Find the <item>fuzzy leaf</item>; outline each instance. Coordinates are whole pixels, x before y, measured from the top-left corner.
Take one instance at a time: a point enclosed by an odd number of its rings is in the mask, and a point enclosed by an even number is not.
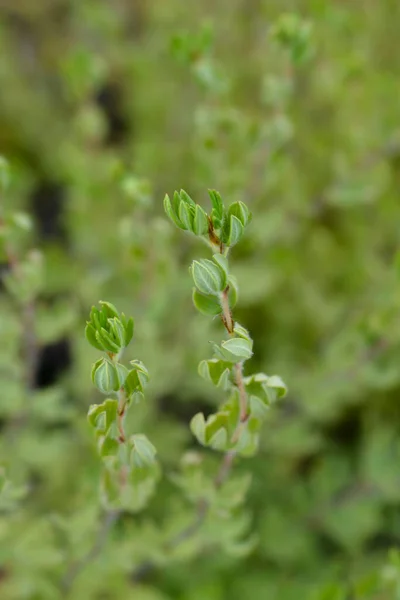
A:
[[[228,260],[224,255],[220,254],[214,254],[213,257],[214,262],[221,268],[224,273],[227,280],[228,280],[229,274],[229,267]]]
[[[244,228],[241,222],[236,216],[232,215],[229,221],[229,233],[227,241],[227,245],[231,247],[238,243],[241,238],[243,234]]]
[[[182,224],[174,210],[172,206],[172,203],[167,193],[164,198],[164,208],[165,212],[167,215],[175,225],[181,229],[183,229]]]
[[[203,209],[198,205],[196,205],[195,213],[193,221],[193,232],[199,236],[206,235],[208,231],[208,224],[207,215]]]
[[[101,404],[94,404],[89,407],[88,416],[88,420],[92,427],[96,428],[100,434],[105,434],[108,430],[116,419],[118,407],[118,403],[117,399],[107,399]]]
[[[92,371],[92,381],[102,393],[108,393],[119,390],[121,386],[121,380],[122,370],[116,367],[116,365],[106,358],[103,358],[96,362]],[[120,364],[119,367],[124,368]]]
[[[233,355],[239,360],[245,360],[251,358],[252,354],[252,341],[247,339],[239,338],[231,338],[221,343],[221,347],[225,350],[229,351]]]
[[[230,387],[229,377],[231,373],[232,365],[230,362],[220,360],[216,359],[211,359],[209,360],[204,360],[200,362],[198,370],[200,375],[205,379],[212,382],[216,386],[221,388],[225,390]]]
[[[198,261],[193,261],[191,268],[192,276],[197,289],[202,293],[208,295],[218,295],[225,289],[227,281],[226,277],[222,269],[213,262],[206,259]]]
[[[155,447],[148,439],[144,434],[137,434],[132,436],[131,436],[129,440],[132,447],[131,454],[131,460],[133,465],[139,468],[143,468],[148,466],[154,464],[155,460],[156,452],[157,452]]]
[[[194,208],[196,205],[196,203],[194,201],[185,190],[181,189],[179,193],[179,194],[181,201],[185,202],[185,203]]]
[[[218,219],[222,220],[224,213],[224,207],[222,199],[220,195],[216,190],[210,190],[212,189],[208,190],[208,191],[211,201],[213,209],[215,213],[215,215]]]
[[[205,315],[210,316],[215,316],[221,314],[222,310],[221,306],[219,301],[215,295],[206,295],[202,294],[195,288],[193,288],[193,302],[198,311]]]
[[[183,201],[181,201],[179,209],[179,218],[182,224],[182,228],[186,230],[192,231],[193,229],[193,215],[190,206]]]
[[[229,206],[228,211],[229,216],[233,215],[239,220],[244,228],[250,220],[250,212],[247,206],[243,202],[239,201],[234,203]]]
[[[97,339],[96,335],[96,331],[93,325],[89,322],[87,322],[85,330],[85,335],[87,340],[92,346],[101,351],[105,350],[104,349],[103,346]]]

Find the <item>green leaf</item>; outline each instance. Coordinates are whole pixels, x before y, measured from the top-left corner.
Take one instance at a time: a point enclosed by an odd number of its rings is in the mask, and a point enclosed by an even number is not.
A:
[[[107,432],[105,436],[99,438],[98,445],[98,449],[99,453],[102,458],[112,456],[116,456],[119,450],[120,444],[118,440],[118,429],[115,423],[113,423]]]
[[[208,234],[208,222],[207,215],[203,209],[198,205],[196,205],[195,213],[193,221],[193,231],[196,235],[200,236]]]
[[[135,434],[130,437],[129,442],[132,447],[131,454],[131,459],[132,463],[135,467],[142,468],[146,467],[155,463],[155,457],[157,452],[155,447],[148,439],[144,434]]]
[[[197,289],[202,293],[208,295],[218,295],[225,289],[227,282],[226,276],[222,269],[213,262],[207,259],[203,259],[199,261],[193,261],[191,268],[192,276]]]
[[[125,380],[124,387],[125,391],[129,398],[133,398],[134,394],[139,393],[143,394],[145,385],[148,383],[149,378],[147,373],[135,368],[128,372],[128,374]]]
[[[87,340],[92,346],[101,351],[105,350],[104,349],[103,346],[97,339],[96,335],[96,331],[92,324],[89,322],[87,322],[85,330],[85,335]]]
[[[182,228],[187,229],[185,230],[193,231],[193,214],[191,209],[190,206],[183,201],[181,201],[179,209],[179,217],[182,224]]]
[[[125,330],[125,346],[129,346],[128,345],[132,339],[134,330],[134,322],[133,318],[129,318],[125,325],[125,323],[124,322]],[[125,315],[121,315],[123,316],[125,322]]]
[[[98,430],[99,434],[105,434],[116,420],[118,408],[118,400],[108,398],[101,404],[94,404],[89,407],[88,416],[88,420],[91,426]]]
[[[167,193],[164,198],[164,209],[167,215],[172,221],[175,225],[181,229],[183,229],[182,224],[174,210],[170,199]]]
[[[238,323],[236,322],[234,326],[234,331],[235,335],[246,340],[251,341],[251,338],[249,333],[248,330]]]
[[[96,331],[96,338],[99,344],[101,344],[104,350],[113,353],[117,353],[121,350],[121,346],[115,341],[111,337],[105,328],[102,327],[101,329]]]
[[[269,406],[279,398],[287,394],[287,389],[281,378],[275,375],[270,377],[263,373],[257,373],[244,378],[244,382],[247,394],[251,397],[253,396],[258,398],[267,406]]]
[[[102,393],[108,393],[119,390],[121,386],[121,377],[123,373],[122,369],[125,367],[119,364],[117,369],[116,365],[106,358],[103,358],[98,361],[95,364],[92,371],[92,381]]]
[[[279,398],[286,396],[287,392],[287,387],[286,385],[281,378],[277,375],[273,375],[268,378],[267,385],[270,389],[271,388],[275,389]]]
[[[193,207],[193,208],[197,205],[185,190],[181,189],[179,193],[179,194],[181,201],[182,201],[188,205]]]
[[[207,418],[206,425],[206,445],[212,444],[215,439],[216,434],[221,430],[225,431],[225,435],[229,426],[229,412],[225,410],[211,415]],[[221,448],[221,447],[212,446],[216,449],[226,449],[225,447]],[[221,433],[218,439],[217,436],[217,443],[221,441]],[[226,445],[227,441],[227,434],[222,439],[224,439]]]
[[[226,390],[232,385],[229,379],[231,374],[232,364],[229,362],[217,359],[210,359],[201,361],[198,368],[199,374],[205,379],[212,382],[216,386]]]
[[[108,321],[109,329],[113,336],[113,339],[118,347],[122,348],[126,346],[125,337],[125,329],[120,319],[113,317],[115,318],[109,318]]]
[[[231,215],[229,222],[229,233],[227,241],[227,245],[231,247],[235,245],[241,238],[245,229],[239,219],[235,215]]]
[[[209,316],[215,316],[221,314],[222,310],[221,306],[219,301],[215,295],[206,295],[202,294],[195,288],[193,288],[193,297],[192,295],[194,306],[203,314]]]
[[[253,354],[252,349],[253,342],[250,340],[242,338],[231,338],[221,343],[222,350],[226,350],[238,359],[238,361],[250,359]]]
[[[224,215],[224,207],[222,199],[219,193],[215,190],[213,190],[209,189],[208,191],[211,201],[214,212],[216,217],[220,220],[222,220]]]
[[[264,420],[269,410],[269,406],[266,404],[257,396],[253,395],[249,397],[250,412],[251,416],[257,419]]]
[[[111,318],[115,317],[119,319],[121,318],[119,312],[113,304],[109,302],[105,301],[99,301],[99,303],[102,307],[102,312],[105,314],[106,318]]]
[[[223,255],[218,253],[213,255],[213,259],[216,264],[221,268],[225,275],[227,281],[228,281],[229,273],[229,268],[228,259]]]
[[[179,209],[181,201],[181,199],[178,192],[176,190],[173,195],[172,203],[172,207],[175,214],[178,215],[179,213]],[[179,226],[182,228],[182,225]]]
[[[221,451],[226,451],[228,444],[228,438],[227,429],[221,428],[209,439],[208,444],[213,449]]]
[[[243,202],[239,201],[234,203],[229,206],[228,211],[228,216],[235,216],[241,223],[245,227],[248,223],[250,219],[251,214],[247,206]]]
[[[190,428],[193,434],[200,443],[204,445],[206,440],[205,433],[205,429],[206,425],[204,416],[202,413],[198,413],[190,420]]]

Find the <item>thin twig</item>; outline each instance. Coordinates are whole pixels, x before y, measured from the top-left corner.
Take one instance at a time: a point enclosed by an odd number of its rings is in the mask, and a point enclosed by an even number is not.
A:
[[[74,582],[81,572],[92,562],[97,558],[103,549],[108,539],[109,533],[112,527],[118,518],[120,513],[117,511],[109,511],[106,515],[98,532],[94,543],[87,553],[79,560],[72,564],[62,580],[61,589],[64,597],[68,596]]]
[[[164,547],[165,551],[172,550],[191,537],[196,534],[204,522],[210,510],[211,504],[202,498],[198,504],[196,517],[191,524],[182,530],[173,538],[166,543]],[[242,362],[234,364],[235,376],[235,382],[239,392],[240,412],[239,421],[231,439],[232,444],[236,443],[239,439],[248,418],[248,402],[243,377]],[[217,473],[214,479],[214,486],[217,490],[223,485],[228,478],[232,469],[235,458],[237,454],[235,450],[228,450],[224,455]],[[228,333],[232,336],[234,332],[234,323],[228,297],[229,291],[228,286],[221,295],[222,320]],[[136,582],[141,580],[152,571],[157,565],[149,559],[140,564],[132,573],[132,580]]]

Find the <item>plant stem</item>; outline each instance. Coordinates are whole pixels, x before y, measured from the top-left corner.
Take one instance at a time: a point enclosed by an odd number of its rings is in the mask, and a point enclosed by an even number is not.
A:
[[[242,362],[239,362],[234,365],[235,377],[235,381],[239,392],[240,414],[240,422],[238,427],[248,419],[248,409],[247,404],[248,404],[243,377],[243,373]],[[232,317],[232,313],[230,308],[228,295],[229,293],[229,287],[227,287],[221,295],[222,319],[225,327],[230,336],[232,336],[234,332],[234,322]],[[237,430],[233,434],[234,438]]]
[[[119,443],[126,443],[126,436],[124,428],[124,423],[126,412],[127,403],[127,399],[123,388],[121,388],[118,393],[119,402],[118,403],[117,419],[117,423],[119,434]]]
[[[111,511],[106,513],[93,545],[86,554],[79,560],[72,564],[62,580],[61,585],[62,592],[64,597],[67,597],[75,580],[81,572],[85,569],[87,565],[94,561],[101,552],[107,541],[110,530],[116,521],[119,515],[119,511]]]
[[[204,500],[200,500],[198,504],[196,517],[192,523],[180,532],[165,545],[165,551],[174,549],[181,543],[197,533],[206,518],[211,507],[209,503]],[[231,443],[235,443],[239,440],[245,424],[248,418],[248,402],[243,377],[242,361],[234,364],[235,378],[235,382],[239,392],[240,414],[239,421],[231,439]],[[237,454],[235,450],[230,450],[224,454],[218,471],[214,479],[214,485],[216,489],[220,488],[228,478],[232,469],[235,458]],[[234,322],[228,299],[229,290],[228,286],[221,295],[222,320],[227,331],[231,337],[234,333]],[[136,568],[132,574],[132,581],[140,581],[157,566],[151,560],[145,561]]]
[[[232,313],[230,308],[228,295],[229,293],[229,286],[222,292],[221,296],[222,318],[223,323],[226,329],[231,336],[234,330],[234,322],[232,317]]]

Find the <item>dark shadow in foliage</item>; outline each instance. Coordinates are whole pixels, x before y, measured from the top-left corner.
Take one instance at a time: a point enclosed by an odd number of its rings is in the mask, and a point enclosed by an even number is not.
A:
[[[67,246],[68,241],[65,223],[65,216],[66,196],[65,187],[60,183],[47,180],[41,180],[33,191],[30,202],[31,206],[31,211],[36,223],[38,234],[42,242],[60,242],[63,246]]]
[[[69,369],[72,363],[72,354],[69,340],[66,337],[51,344],[46,345],[39,349],[39,357],[37,369],[35,376],[35,388],[45,388],[55,384],[61,375]]]
[[[123,144],[132,134],[130,124],[124,110],[123,103],[122,92],[120,86],[115,82],[108,82],[99,91],[96,97],[96,101],[99,107],[103,110],[107,124],[107,132],[104,142],[106,145],[113,146]]]
[[[357,407],[353,407],[344,412],[337,421],[329,424],[322,428],[325,438],[327,439],[339,447],[348,449],[350,451],[356,449],[362,434],[362,424],[360,411]]]
[[[195,414],[199,412],[203,412],[206,418],[213,412],[213,407],[206,401],[200,398],[196,398],[188,402],[183,401],[177,394],[171,394],[165,394],[157,399],[157,403],[159,412],[172,417],[187,425]]]

